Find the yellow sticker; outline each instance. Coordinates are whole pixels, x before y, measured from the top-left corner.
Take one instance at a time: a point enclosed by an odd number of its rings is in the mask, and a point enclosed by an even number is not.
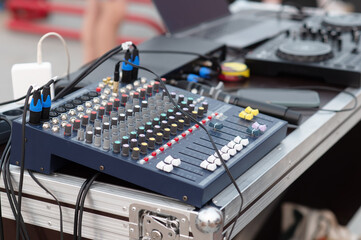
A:
[[[222,64],[222,74],[223,74],[227,76],[241,76],[248,77],[250,76],[250,72],[248,67],[246,64],[237,62],[227,62]]]

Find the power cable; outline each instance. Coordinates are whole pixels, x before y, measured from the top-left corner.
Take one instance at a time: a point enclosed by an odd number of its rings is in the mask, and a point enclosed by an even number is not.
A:
[[[84,208],[85,200],[87,194],[91,187],[93,183],[100,174],[100,172],[96,173],[95,173],[86,185],[86,186],[81,197],[81,201],[79,210],[78,225],[78,230],[77,235],[78,239],[76,240],[81,240],[82,238],[82,221]]]
[[[36,177],[31,170],[28,170],[28,172],[30,176],[34,181],[40,187],[46,192],[53,197],[54,200],[56,201],[59,208],[60,226],[60,239],[62,240],[64,239],[63,228],[63,217],[61,205],[59,201],[54,194],[43,185]]]
[[[20,240],[20,217],[21,213],[22,195],[23,182],[25,166],[25,147],[26,139],[25,135],[26,117],[28,109],[28,104],[31,92],[32,92],[34,86],[30,86],[27,92],[24,107],[22,119],[22,139],[21,154],[20,171],[20,175],[18,191],[18,202],[17,209],[16,228],[16,240]]]

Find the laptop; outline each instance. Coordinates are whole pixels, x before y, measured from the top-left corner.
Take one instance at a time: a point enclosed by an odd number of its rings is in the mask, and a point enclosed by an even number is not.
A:
[[[194,37],[201,38],[223,43],[229,47],[238,48],[243,48],[275,36],[277,34],[290,28],[296,24],[294,21],[283,19],[277,19],[276,14],[268,11],[256,10],[246,10],[231,14],[228,4],[226,0],[153,0],[154,3],[167,29],[168,33],[175,37]]]

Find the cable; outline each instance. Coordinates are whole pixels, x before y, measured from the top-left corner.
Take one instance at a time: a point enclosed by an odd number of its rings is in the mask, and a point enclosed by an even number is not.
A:
[[[38,42],[37,49],[37,63],[40,64],[42,63],[42,43],[47,37],[52,36],[59,38],[63,45],[65,49],[67,58],[67,70],[66,75],[69,81],[70,71],[70,57],[69,50],[67,44],[64,39],[61,35],[55,32],[49,32],[41,37]]]
[[[78,220],[83,218],[82,217],[82,212],[84,207],[84,203],[87,192],[88,192],[91,185],[98,176],[101,173],[97,173],[90,177],[85,181],[84,182],[81,187],[78,194],[75,206],[74,222],[73,233],[73,239],[76,240],[78,239],[78,236],[79,232],[78,227],[80,227],[79,223],[81,224],[81,219],[80,221]],[[81,235],[81,228],[80,230],[80,237]],[[79,214],[81,214],[81,218],[79,216]]]
[[[90,180],[92,178],[89,178],[85,181],[84,181],[79,191],[76,202],[75,207],[74,219],[73,224],[74,224],[73,229],[73,240],[77,240],[78,226],[78,219],[80,204],[82,196],[83,192],[84,194],[84,189],[86,188],[87,184]]]
[[[162,80],[159,75],[147,68],[137,65],[131,63],[131,62],[125,60],[121,60],[118,62],[124,62],[131,65],[132,66],[141,69],[150,73],[153,74],[160,83],[166,94],[169,98],[174,107],[180,112],[188,117],[194,122],[198,124],[206,133],[210,141],[224,168],[226,173],[239,194],[241,200],[240,209],[239,209],[237,217],[233,225],[230,233],[227,239],[231,239],[231,235],[238,219],[240,217],[244,201],[242,193],[238,186],[229,169],[224,160],[219,152],[212,137],[208,131],[204,126],[202,123],[201,123],[190,114],[186,112],[179,108],[179,106],[175,103],[168,90],[166,86]]]
[[[86,69],[76,78],[66,87],[59,92],[53,100],[57,100],[57,99],[61,98],[71,91],[74,87],[88,75],[93,71],[105,61],[124,49],[121,45],[114,48],[106,53],[88,66],[86,66]],[[216,64],[216,70],[220,72],[221,71],[221,67],[219,63],[212,58],[204,55],[192,52],[180,51],[166,51],[148,50],[138,51],[141,53],[145,53],[174,54],[178,54],[195,55],[200,57],[211,61]],[[137,49],[136,45],[132,44],[132,46],[136,49]]]
[[[9,182],[7,176],[7,168],[9,160],[8,156],[11,149],[11,144],[7,145],[3,153],[2,160],[2,167],[3,175],[4,185],[9,202],[11,208],[14,216],[16,220],[16,209],[14,206],[14,202],[16,201],[15,194],[13,199],[12,196],[10,192]],[[11,136],[10,138],[8,143],[12,142],[11,141]]]
[[[4,185],[9,201],[10,206],[13,212],[14,216],[16,220],[16,239],[20,239],[20,234],[23,239],[29,239],[23,219],[21,213],[22,189],[23,185],[24,168],[25,152],[25,140],[26,142],[25,134],[26,114],[27,116],[28,105],[29,99],[32,93],[33,86],[30,86],[27,92],[24,107],[22,119],[22,148],[20,170],[20,175],[18,191],[18,200],[16,200],[15,193],[12,184],[9,167],[10,163],[11,135],[5,148],[1,158],[0,171],[3,170]],[[45,86],[49,86],[56,81],[52,78],[47,84],[37,90],[41,89]],[[0,115],[0,120],[6,120],[11,127],[11,122],[6,118]],[[2,221],[0,228],[2,232]]]
[[[60,224],[60,239],[62,240],[64,239],[63,228],[63,217],[61,205],[59,201],[54,194],[50,191],[42,184],[41,183],[35,176],[31,170],[28,170],[28,172],[31,177],[38,185],[40,187],[50,195],[52,196],[55,201],[56,201],[59,208]]]
[[[8,104],[17,102],[22,100],[26,98],[26,96],[22,96],[22,97],[12,100],[11,100],[4,102],[0,103],[0,106],[7,105]]]
[[[9,147],[10,149],[11,141],[11,137],[10,137],[7,142],[6,146],[3,153],[2,154],[0,162],[0,174],[1,176],[1,171],[3,166],[5,155],[7,154]],[[3,240],[4,240],[4,233],[2,217],[1,199],[1,196],[0,198],[0,239]],[[0,115],[0,120],[3,120],[8,123],[8,124],[10,128],[10,133],[12,130],[12,124],[10,120],[6,117],[2,115]]]
[[[194,52],[183,51],[169,50],[139,50],[139,53],[148,53],[167,54],[190,55],[197,56],[200,58],[202,58],[211,62],[215,65],[215,70],[220,73],[221,71],[221,65],[217,59],[217,58],[212,57]]]
[[[4,185],[9,202],[9,204],[13,213],[15,219],[17,219],[17,213],[16,211],[17,207],[17,202],[14,190],[12,185],[12,181],[10,176],[10,172],[9,168],[10,164],[10,155],[11,145],[9,145],[9,148],[4,151],[6,153],[3,160],[3,173]],[[20,215],[22,232],[21,232],[23,240],[24,239],[29,239],[24,222],[24,221],[21,214]]]
[[[96,172],[98,173],[95,173],[86,185],[86,186],[81,197],[81,202],[79,210],[78,225],[78,230],[77,234],[78,238],[77,240],[81,240],[83,238],[81,237],[82,231],[82,221],[84,208],[85,200],[87,194],[89,190],[93,183],[100,174],[100,172]]]
[[[66,51],[67,59],[68,59],[67,68],[67,72],[66,74],[69,81],[70,71],[70,57],[68,47],[65,41],[62,37],[62,36],[57,33],[53,32],[51,32],[42,36],[38,42],[37,49],[37,63],[40,64],[42,63],[42,43],[44,40],[46,38],[50,36],[55,36],[59,38],[62,42]],[[0,106],[20,101],[26,98],[26,95],[15,99],[0,103]],[[57,79],[56,81],[57,77],[52,78],[55,80],[56,80],[55,82],[59,81]]]
[[[22,122],[22,141],[21,154],[20,171],[20,175],[18,191],[17,213],[16,222],[16,239],[19,240],[20,238],[20,234],[21,214],[22,192],[24,176],[25,166],[25,147],[26,139],[25,134],[26,118],[28,109],[29,101],[30,96],[34,86],[30,86],[27,92],[23,111]],[[55,82],[52,78],[46,85],[49,86]],[[37,89],[38,92],[41,89]]]
[[[104,62],[111,57],[116,54],[123,50],[123,48],[121,44],[120,46],[118,46],[109,51],[99,58],[93,63],[86,67],[86,69],[78,76],[67,86],[58,93],[53,100],[55,101],[56,100],[63,97],[64,96],[68,93],[81,81],[98,67]]]
[[[32,93],[31,92],[34,87],[30,86],[27,93],[26,97],[26,101],[24,107],[22,127],[22,135],[23,139],[22,146],[22,154],[21,156],[22,160],[20,176],[18,192],[18,202],[16,199],[15,192],[12,185],[12,180],[11,180],[9,167],[10,163],[11,137],[11,135],[9,139],[7,144],[1,157],[0,168],[0,174],[3,170],[4,185],[11,209],[16,220],[16,238],[19,239],[21,234],[22,239],[29,239],[21,212],[22,187],[24,170],[25,148],[25,125],[29,98]],[[6,121],[10,126],[11,131],[11,122],[4,116],[0,115],[0,120]],[[1,220],[0,225],[0,238],[3,239],[3,225]],[[50,85],[55,82],[52,78],[46,85]],[[1,217],[1,207],[0,210],[0,219]]]
[[[27,92],[24,107],[22,119],[22,143],[21,154],[20,171],[20,175],[18,191],[18,198],[17,213],[18,213],[16,221],[16,240],[19,240],[20,236],[20,218],[21,212],[22,194],[23,182],[25,166],[24,167],[25,161],[25,146],[26,140],[25,135],[26,115],[27,115],[29,98],[32,90],[33,90],[33,86],[30,86]]]
[[[0,103],[0,107],[1,106],[17,102],[22,100],[26,98],[26,95],[25,95],[21,97],[13,100],[11,100],[4,102]],[[54,84],[58,82],[59,81],[61,80],[56,76],[52,78],[53,82],[50,84]],[[43,88],[43,86],[38,89],[40,90],[44,89]],[[48,84],[49,84],[51,80],[47,83]],[[30,97],[32,94],[31,92]]]

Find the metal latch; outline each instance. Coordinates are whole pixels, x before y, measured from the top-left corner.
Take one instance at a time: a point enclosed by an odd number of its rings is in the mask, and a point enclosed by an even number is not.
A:
[[[162,206],[134,203],[129,206],[129,239],[134,240],[188,240],[192,239],[201,240],[218,240],[222,239],[223,220],[223,216],[221,211],[212,207],[206,207],[198,211],[191,207],[187,209],[184,208],[180,210],[171,206]]]
[[[193,208],[178,210],[169,206],[164,206],[160,207],[156,205],[149,205],[134,203],[129,206],[129,239],[134,240],[188,240],[192,239],[201,240],[218,240],[223,239],[222,232],[224,222],[222,212],[214,207],[206,207],[198,211]]]
[[[142,225],[142,240],[175,240],[179,239],[179,220],[172,216],[160,215],[153,212],[145,211],[140,218]]]

